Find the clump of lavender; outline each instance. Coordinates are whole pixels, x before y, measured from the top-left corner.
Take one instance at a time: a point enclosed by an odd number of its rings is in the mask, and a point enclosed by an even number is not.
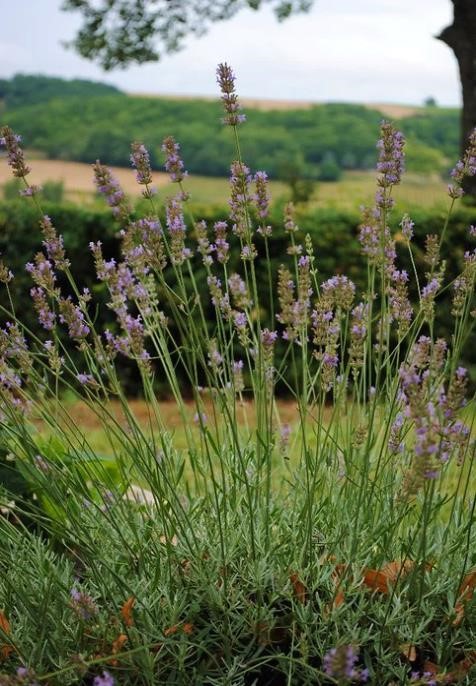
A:
[[[10,127],[5,126],[0,128],[0,148],[3,147],[7,150],[7,160],[9,165],[11,166],[13,175],[18,178],[24,178],[29,174],[31,170],[25,163],[23,150],[20,145],[21,140],[21,136],[14,133]]]
[[[166,172],[170,175],[170,178],[173,183],[180,183],[184,180],[188,173],[184,168],[184,163],[179,155],[180,146],[171,135],[164,139],[161,148],[165,155],[166,156],[165,165]]]
[[[368,670],[357,667],[358,657],[359,654],[353,645],[345,645],[330,649],[323,658],[323,668],[326,675],[336,680],[340,684],[364,683],[368,682],[369,674]]]
[[[443,464],[447,463],[453,454],[457,454],[457,461],[461,462],[468,444],[470,430],[457,417],[457,413],[464,406],[467,383],[467,370],[460,367],[450,379],[446,389],[443,383],[442,374],[445,362],[447,347],[445,342],[440,339],[434,343],[429,337],[421,336],[412,348],[407,361],[400,367],[400,390],[399,394],[400,412],[407,422],[414,427],[415,436],[410,467],[405,475],[404,484],[404,491],[408,496],[416,493],[423,485],[426,480],[437,478]],[[395,452],[394,447],[397,441],[397,430],[403,430],[403,421],[399,418],[391,433],[391,450]]]
[[[217,69],[217,81],[222,94],[221,98],[224,106],[225,116],[222,123],[232,126],[237,126],[246,120],[246,116],[241,111],[241,106],[238,101],[238,97],[235,91],[235,76],[231,68],[225,63],[221,63]]]

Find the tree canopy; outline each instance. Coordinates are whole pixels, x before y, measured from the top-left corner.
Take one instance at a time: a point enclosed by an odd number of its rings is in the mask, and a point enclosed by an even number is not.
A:
[[[203,35],[211,23],[230,18],[245,7],[257,10],[264,5],[272,6],[278,19],[283,20],[294,12],[305,11],[311,7],[313,0],[186,0],[94,0],[64,0],[63,6],[64,10],[77,10],[82,14],[83,24],[71,44],[83,57],[97,61],[106,70],[159,60],[163,54],[177,51],[182,47],[184,38],[189,34]]]

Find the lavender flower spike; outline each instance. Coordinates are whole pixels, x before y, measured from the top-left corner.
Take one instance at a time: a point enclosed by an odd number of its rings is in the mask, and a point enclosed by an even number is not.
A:
[[[174,183],[180,183],[189,174],[184,168],[184,163],[179,154],[180,146],[172,136],[167,136],[163,141],[161,148],[166,156],[165,167],[166,171],[170,176],[171,181]]]
[[[23,149],[20,147],[21,137],[13,132],[11,128],[6,126],[0,128],[0,147],[5,147],[7,152],[7,160],[13,171],[13,175],[18,178],[23,178],[32,170],[25,164]]]
[[[231,68],[226,63],[218,64],[217,73],[217,81],[220,87],[222,95],[222,100],[226,114],[223,120],[224,125],[236,126],[242,123],[246,120],[246,116],[240,113],[241,107],[238,101],[238,97],[235,91],[235,76]]]
[[[147,150],[143,144],[139,142],[134,142],[131,146],[131,154],[130,159],[133,166],[136,170],[136,176],[137,182],[141,185],[150,185],[152,182],[152,175],[149,154]]]
[[[404,171],[404,150],[405,140],[402,133],[395,129],[393,125],[388,122],[383,121],[381,125],[381,137],[378,142],[377,147],[379,151],[379,158],[377,166],[377,171],[381,173],[379,184],[382,188],[392,186],[400,183],[402,175]]]

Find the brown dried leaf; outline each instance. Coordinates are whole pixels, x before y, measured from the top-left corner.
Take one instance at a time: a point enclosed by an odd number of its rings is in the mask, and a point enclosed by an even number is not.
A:
[[[428,673],[432,675],[432,676],[437,675],[440,669],[438,665],[437,664],[429,660],[424,662],[423,671]]]
[[[445,674],[437,675],[437,679],[440,683],[447,684],[452,684],[457,683],[465,678],[469,672],[476,664],[476,650],[473,650],[462,660],[457,663],[456,664],[451,672]]]
[[[112,647],[112,653],[115,654],[119,653],[128,639],[127,635],[123,634],[120,634],[117,639],[113,642]]]
[[[164,636],[168,637],[177,633],[179,629],[179,625],[174,625],[170,627],[169,627],[164,630]]]
[[[300,579],[297,573],[294,572],[290,574],[290,580],[297,600],[302,604],[306,603],[307,594],[307,590],[305,586]]]
[[[332,578],[336,584],[336,593],[332,605],[332,609],[335,609],[339,607],[344,603],[345,599],[344,593],[342,588],[343,578],[349,566],[345,564],[337,564],[334,569],[332,573]]]
[[[410,662],[415,662],[417,658],[416,647],[415,645],[408,643],[404,643],[399,646],[400,653]]]
[[[364,585],[373,590],[388,594],[390,591],[390,587],[395,585],[400,579],[408,574],[414,568],[414,562],[407,560],[403,562],[393,561],[388,563],[379,570],[368,569],[364,570],[363,579]]]
[[[453,622],[453,626],[457,626],[463,621],[465,610],[465,605],[472,599],[476,585],[476,569],[466,574],[460,587],[457,601],[454,608],[456,616]]]
[[[134,606],[136,601],[136,599],[133,595],[126,600],[121,608],[121,613],[125,626],[129,627],[133,626],[134,622],[132,612]]]
[[[0,629],[4,634],[9,635],[11,634],[11,628],[9,623],[3,610],[0,610]],[[5,660],[10,654],[13,650],[13,646],[0,642],[0,660]]]
[[[112,649],[111,651],[113,655],[120,653],[125,643],[127,642],[128,638],[125,634],[120,634],[116,640],[112,644]],[[108,664],[117,667],[119,663],[118,659],[112,658],[108,660]],[[98,657],[102,657],[99,654]]]

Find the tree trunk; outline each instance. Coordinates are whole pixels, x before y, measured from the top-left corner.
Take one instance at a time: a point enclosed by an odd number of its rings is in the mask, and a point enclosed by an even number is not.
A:
[[[476,0],[451,0],[454,7],[454,15],[453,24],[442,31],[438,38],[444,42],[454,51],[459,67],[462,90],[462,96],[463,104],[461,118],[461,149],[463,153],[467,145],[469,135],[476,126]],[[476,200],[476,176],[466,180],[464,188],[466,193]]]

